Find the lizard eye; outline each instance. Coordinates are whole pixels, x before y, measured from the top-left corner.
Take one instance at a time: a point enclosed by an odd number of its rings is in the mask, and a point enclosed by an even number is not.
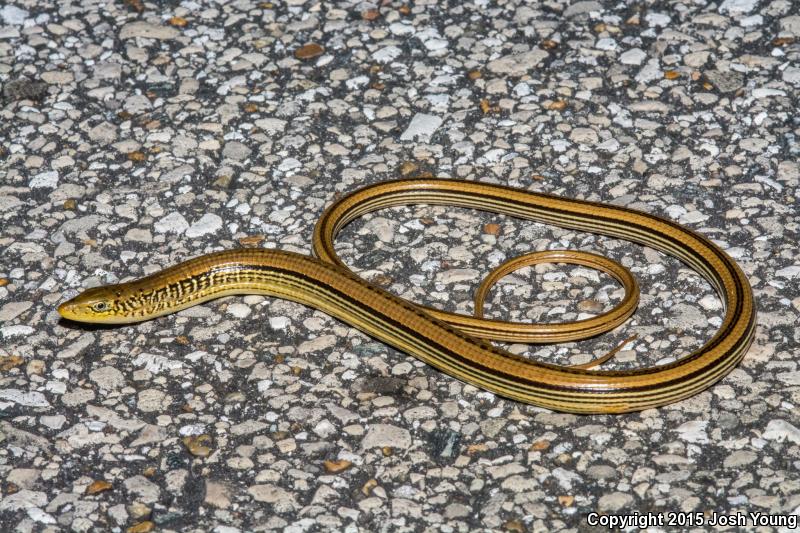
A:
[[[109,309],[109,307],[107,303],[102,301],[96,303],[92,305],[92,309],[97,312],[103,312]]]

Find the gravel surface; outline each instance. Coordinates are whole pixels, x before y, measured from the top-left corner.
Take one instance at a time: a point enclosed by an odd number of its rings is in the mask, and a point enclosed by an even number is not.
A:
[[[707,521],[743,520],[763,531],[787,531],[800,512],[800,370],[798,360],[800,304],[798,90],[800,86],[800,14],[792,0],[633,2],[454,2],[449,10],[430,0],[410,4],[318,1],[52,2],[9,0],[0,9],[0,523],[2,531],[267,531],[586,531],[595,522],[646,517],[654,531],[708,530]],[[135,326],[88,327],[59,320],[55,305],[86,287],[128,280],[209,251],[256,245],[309,253],[312,228],[323,209],[338,195],[368,183],[401,176],[436,176],[479,180],[628,206],[669,217],[714,239],[738,261],[752,281],[760,312],[755,342],[742,364],[716,386],[693,398],[664,408],[619,416],[573,416],[517,404],[458,382],[310,307],[258,296],[228,298]],[[583,363],[638,334],[607,368],[636,368],[677,359],[710,338],[720,322],[721,304],[710,286],[680,262],[639,245],[463,209],[416,206],[383,210],[352,223],[340,236],[339,252],[362,276],[415,301],[470,313],[472,292],[487,272],[508,257],[534,249],[569,248],[602,252],[630,266],[642,285],[642,301],[631,323],[600,339],[547,347],[510,346],[511,351],[565,364]],[[623,296],[613,280],[588,269],[546,265],[515,273],[493,290],[487,314],[529,321],[565,321],[609,308]]]

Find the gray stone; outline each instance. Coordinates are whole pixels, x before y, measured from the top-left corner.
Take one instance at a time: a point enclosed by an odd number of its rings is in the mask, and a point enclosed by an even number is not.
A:
[[[111,366],[106,366],[94,370],[89,373],[89,378],[102,389],[109,390],[113,390],[121,387],[126,384],[126,380],[122,372]]]
[[[491,61],[487,64],[487,69],[494,74],[517,77],[532,73],[549,55],[546,51],[537,48],[528,52],[508,55]]]
[[[0,19],[2,19],[5,24],[12,25],[22,25],[29,16],[29,12],[27,11],[12,5],[6,5],[0,9]]]
[[[20,301],[18,302],[11,302],[7,303],[0,308],[0,322],[6,322],[14,319],[29,309],[33,304],[33,302],[27,301]]]
[[[104,121],[89,129],[88,134],[90,140],[95,141],[102,145],[107,145],[117,140],[117,127],[109,122]]]
[[[429,140],[442,123],[443,119],[437,116],[423,113],[417,113],[412,119],[404,133],[400,136],[400,140],[407,141],[416,139],[425,140]]]
[[[68,407],[73,407],[84,404],[95,399],[95,394],[94,390],[86,388],[77,388],[67,392],[61,396],[61,402]]]
[[[253,151],[243,143],[235,141],[230,141],[225,144],[222,153],[223,157],[238,161],[242,161],[248,158]]]
[[[605,512],[613,512],[628,508],[633,504],[633,497],[629,494],[617,491],[601,496],[598,502],[598,510]]]
[[[787,440],[795,444],[800,444],[800,429],[799,429],[787,421],[780,419],[770,420],[762,434],[762,438],[769,440],[774,440],[780,442]]]
[[[185,231],[185,235],[190,238],[195,238],[215,233],[221,229],[223,225],[223,222],[221,217],[215,214],[207,213],[194,223]]]
[[[179,212],[172,212],[157,221],[154,225],[154,230],[158,233],[166,233],[183,234],[189,227],[189,225],[185,218]]]
[[[790,36],[796,37],[800,37],[800,15],[791,15],[786,17],[781,18],[779,22],[779,28],[781,33]]]
[[[123,483],[126,490],[134,495],[140,502],[147,504],[154,503],[158,501],[160,497],[160,487],[142,475],[138,475],[127,479]]]
[[[42,507],[47,504],[48,499],[45,492],[33,491],[24,489],[12,494],[5,494],[0,501],[0,511],[10,512]]]
[[[54,188],[58,185],[59,175],[57,171],[51,170],[53,171],[47,171],[34,175],[29,182],[29,187],[34,188]]]
[[[367,449],[378,447],[387,447],[408,448],[411,444],[411,436],[408,430],[393,425],[385,424],[373,424],[368,429],[367,433],[362,442],[362,448]]]
[[[730,70],[723,71],[715,69],[704,72],[705,76],[714,87],[721,92],[726,93],[734,92],[744,86],[744,76],[738,72]]]
[[[3,389],[0,389],[0,402],[10,402],[21,406],[30,407],[50,407],[50,404],[42,393],[36,392],[28,392],[12,388],[7,388]]]
[[[57,357],[59,359],[68,359],[76,357],[84,352],[86,349],[94,344],[96,340],[94,333],[90,332],[85,332],[78,339],[67,347],[58,352]]]
[[[162,40],[167,40],[174,39],[180,35],[179,31],[173,27],[160,24],[142,21],[126,23],[120,30],[119,35],[119,39],[124,40],[134,38],[144,38]]]
[[[598,2],[593,0],[573,2],[568,6],[563,15],[568,18],[575,17],[581,15],[586,15],[592,12],[602,13],[604,10],[603,6]]]
[[[738,450],[731,453],[723,462],[723,467],[729,469],[739,468],[752,463],[758,460],[758,455],[754,452],[747,450]]]
[[[275,512],[282,513],[294,511],[298,506],[296,501],[294,495],[277,486],[269,484],[258,484],[249,487],[248,492],[253,498],[256,501],[271,504]]]
[[[722,13],[738,14],[749,13],[758,5],[758,0],[724,0],[719,6],[718,10]]]
[[[620,54],[619,61],[624,64],[629,65],[641,65],[646,57],[646,53],[638,48],[634,48],[624,52]]]

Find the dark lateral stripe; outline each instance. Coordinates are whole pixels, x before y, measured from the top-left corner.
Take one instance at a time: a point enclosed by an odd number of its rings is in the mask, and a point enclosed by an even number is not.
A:
[[[574,390],[568,387],[543,383],[487,367],[465,357],[417,331],[412,329],[388,316],[379,309],[373,306],[369,314],[380,317],[381,322],[391,326],[393,330],[402,332],[404,337],[416,339],[416,345],[431,348],[444,355],[451,361],[457,362],[457,367],[466,373],[472,374],[477,371],[483,381],[487,376],[502,377],[502,382],[522,385],[521,391],[530,392],[530,386],[555,392],[566,392],[567,396],[555,395],[550,398],[569,398],[571,402],[584,403],[574,396]],[[247,269],[270,272],[299,279],[309,292],[323,289],[337,299],[346,303],[351,313],[362,306],[363,302],[358,301],[334,287],[297,271],[262,265],[249,265]],[[683,388],[693,382],[693,378],[713,374],[713,367],[708,367],[680,379],[653,385],[624,388],[625,392],[601,389],[581,388],[582,393],[603,396],[617,394],[614,404],[624,399],[623,395],[644,393],[657,389],[665,389],[665,394],[671,395],[669,388],[673,385],[679,385]],[[407,310],[424,317],[449,332],[474,345],[474,340],[444,323],[423,314],[403,301],[384,291],[367,285],[351,276],[354,281],[402,306]],[[511,357],[529,364],[555,368],[572,372],[572,369],[546,363],[533,362],[492,347],[493,354],[503,357]],[[605,375],[620,377],[632,375],[641,375],[641,371],[622,371],[604,372]],[[667,365],[642,370],[653,371],[666,369]],[[508,384],[497,388],[509,389]],[[317,263],[327,268],[331,267],[324,263]],[[586,403],[590,403],[597,400],[586,399]],[[719,363],[724,363],[725,359],[720,359]],[[369,319],[369,315],[361,315]]]

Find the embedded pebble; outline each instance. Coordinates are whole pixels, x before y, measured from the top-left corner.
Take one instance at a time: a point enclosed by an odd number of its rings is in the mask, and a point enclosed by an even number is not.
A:
[[[195,238],[214,233],[220,230],[223,224],[222,218],[218,215],[211,213],[207,213],[194,223],[185,231],[185,235],[190,238]]]
[[[32,307],[33,302],[27,301],[23,301],[19,302],[11,302],[7,303],[0,308],[0,321],[4,322],[11,321]]]
[[[0,389],[0,402],[9,402],[28,407],[49,407],[50,405],[45,396],[38,392],[28,392],[12,388]]]
[[[404,141],[420,138],[427,141],[436,131],[443,122],[441,117],[429,114],[419,113],[414,116],[406,129],[399,138]]]
[[[29,16],[29,12],[13,5],[7,5],[0,9],[0,17],[6,25],[22,25]]]
[[[762,435],[763,438],[769,440],[775,440],[779,442],[787,440],[795,444],[800,444],[800,429],[785,420],[775,419],[769,421]]]
[[[189,225],[185,218],[179,212],[172,212],[155,222],[154,229],[157,233],[168,233],[183,234],[189,227]]]
[[[489,62],[486,67],[489,71],[494,73],[516,77],[531,73],[545,59],[550,55],[545,51],[537,48],[528,52],[508,55]]]
[[[119,38],[123,40],[134,38],[142,38],[162,40],[169,40],[175,38],[181,34],[176,28],[166,25],[143,21],[126,23],[119,31]]]
[[[395,426],[387,424],[373,424],[368,430],[360,445],[365,449],[377,447],[389,447],[408,448],[411,444],[411,437],[408,430]]]

